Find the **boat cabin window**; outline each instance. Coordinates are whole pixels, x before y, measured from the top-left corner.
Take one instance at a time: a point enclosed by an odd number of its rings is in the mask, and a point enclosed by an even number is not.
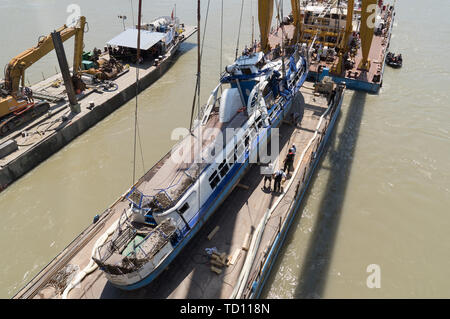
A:
[[[258,128],[261,128],[262,126],[261,116],[259,116],[255,121],[256,124]]]
[[[179,213],[182,214],[188,210],[189,209],[189,205],[190,204],[186,203],[179,209]]]
[[[229,166],[227,162],[226,164],[226,159],[224,159],[222,163],[219,165],[219,169],[221,177],[224,177],[228,171],[229,170]]]
[[[244,150],[244,147],[242,141],[239,141],[235,147],[234,154],[234,162],[238,161],[237,160],[242,154]]]
[[[241,72],[245,75],[251,75],[252,73],[251,69],[247,67],[243,67],[242,69],[241,67]]]
[[[212,189],[213,189],[217,186],[220,181],[220,178],[217,172],[218,171],[214,171],[209,178],[209,182]]]
[[[209,178],[210,183],[217,175],[217,171],[214,171]]]

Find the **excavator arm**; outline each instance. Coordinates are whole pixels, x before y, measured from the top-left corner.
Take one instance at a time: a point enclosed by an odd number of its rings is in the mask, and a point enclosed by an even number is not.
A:
[[[5,88],[11,96],[16,97],[19,90],[20,82],[23,87],[24,85],[24,71],[55,48],[54,47],[51,35],[49,35],[40,39],[37,46],[29,49],[12,59],[6,68],[5,75]],[[84,30],[86,22],[86,18],[81,16],[76,26],[70,28],[65,25],[57,30],[60,34],[63,42],[75,35],[75,43],[73,71],[75,73],[81,70],[81,64],[83,45]]]

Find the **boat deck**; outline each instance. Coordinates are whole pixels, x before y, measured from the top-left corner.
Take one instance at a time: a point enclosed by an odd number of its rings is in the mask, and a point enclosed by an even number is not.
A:
[[[301,154],[305,150],[298,174],[288,177],[284,184],[286,194],[276,194],[263,188],[263,178],[258,165],[253,165],[238,185],[198,233],[160,276],[148,286],[134,291],[123,291],[109,284],[104,274],[97,268],[69,293],[68,298],[229,298],[236,284],[246,257],[246,251],[242,249],[246,235],[257,227],[267,210],[272,207],[273,213],[269,219],[262,237],[261,245],[257,253],[249,279],[254,278],[272,240],[278,233],[280,225],[286,218],[297,191],[296,187],[305,177],[306,171],[315,159],[312,155],[327,129],[331,117],[328,113],[318,130],[318,134],[314,135],[321,117],[327,108],[327,102],[325,97],[314,92],[311,82],[306,82],[299,94],[295,97],[292,110],[301,116],[300,124],[296,126],[284,121],[280,128],[280,157],[276,163],[281,166],[288,149],[295,143],[297,150],[294,168],[298,163]],[[90,262],[92,250],[96,241],[119,217],[129,203],[122,197],[102,214],[97,222],[84,231],[25,287],[14,298],[60,298],[62,291],[55,288],[52,278],[69,265],[75,265],[82,269]],[[214,248],[230,257],[235,256],[235,263],[223,268],[221,275],[211,271],[209,257],[205,249]],[[216,226],[220,227],[210,241],[207,237]],[[152,173],[151,169],[142,179],[148,178]],[[67,283],[61,283],[60,287],[64,287]],[[310,142],[314,136],[314,143]]]

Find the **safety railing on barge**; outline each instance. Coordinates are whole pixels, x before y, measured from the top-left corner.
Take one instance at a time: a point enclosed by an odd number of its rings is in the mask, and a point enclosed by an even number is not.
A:
[[[297,201],[299,194],[302,194],[306,189],[310,175],[314,167],[316,157],[323,151],[324,145],[322,142],[327,133],[329,125],[336,111],[344,93],[344,86],[340,86],[337,93],[330,102],[328,108],[322,116],[320,121],[316,129],[315,134],[306,148],[303,152],[301,157],[297,163],[299,171],[290,178],[295,178],[299,172],[302,176],[298,181],[294,195],[287,210],[288,213],[284,216],[284,219],[280,216],[278,231],[273,234],[267,249],[259,255],[258,260],[254,261],[253,265],[258,263],[258,266],[249,277],[246,283],[245,289],[242,298],[251,298],[255,297],[256,289],[259,285],[259,291],[262,287],[261,282],[269,273],[264,269],[274,262],[274,257],[271,252],[281,243],[277,242],[282,233],[282,228],[286,226],[286,222],[288,218],[294,218],[291,213],[292,207]],[[311,154],[311,159],[308,164],[302,163],[304,158],[307,153]],[[322,120],[329,114],[329,118],[325,121]],[[287,230],[287,228],[283,231],[284,235]]]

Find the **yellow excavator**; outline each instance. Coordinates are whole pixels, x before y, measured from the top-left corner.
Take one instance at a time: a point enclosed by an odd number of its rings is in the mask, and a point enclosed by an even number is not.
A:
[[[49,104],[45,102],[34,103],[31,90],[25,87],[25,70],[54,49],[54,47],[51,35],[40,38],[36,46],[21,53],[10,61],[5,70],[4,80],[0,85],[0,136],[4,136],[19,126],[42,114],[46,113],[49,109]],[[84,31],[86,23],[86,18],[81,16],[75,26],[69,27],[65,25],[57,30],[60,34],[63,42],[75,35],[74,55],[73,72],[75,79],[81,70],[82,65],[83,41]]]

